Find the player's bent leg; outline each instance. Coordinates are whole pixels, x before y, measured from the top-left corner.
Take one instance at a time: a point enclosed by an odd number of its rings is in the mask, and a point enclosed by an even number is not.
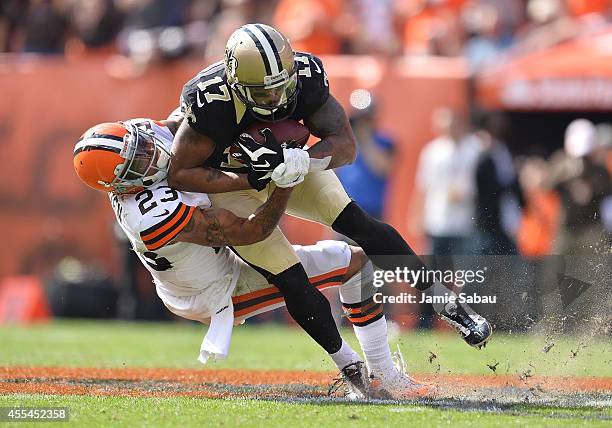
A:
[[[392,226],[374,219],[362,210],[355,202],[350,202],[331,225],[334,230],[345,235],[359,244],[374,263],[382,269],[393,270],[399,267],[415,271],[428,268]],[[434,308],[444,321],[457,330],[466,343],[474,347],[483,347],[490,338],[492,331],[490,324],[482,317],[478,315],[464,303],[458,304],[449,302],[448,304],[434,304]],[[454,293],[442,284],[422,281],[412,285],[421,291],[438,296]]]
[[[402,399],[425,395],[430,392],[430,387],[411,378],[406,372],[405,365],[399,351],[394,357],[399,361],[394,361],[389,346],[387,324],[381,303],[377,303],[374,299],[374,295],[377,291],[373,284],[373,265],[369,260],[365,264],[358,262],[362,266],[359,272],[346,279],[339,289],[341,301],[347,318],[353,325],[355,334],[364,353],[368,368],[370,378],[369,393],[372,398],[389,399]],[[351,247],[353,260],[367,260],[362,249],[357,247]]]
[[[265,240],[246,246],[237,246],[233,247],[236,253],[245,261],[264,270],[270,274],[279,274],[300,262],[291,245],[282,232],[277,226],[274,231]],[[247,217],[256,211],[262,203],[266,196],[264,192],[258,192],[254,190],[247,190],[209,195],[213,206],[228,209],[238,216]]]
[[[275,285],[284,299],[288,311],[294,320],[321,346],[327,351],[338,366],[342,367],[359,360],[358,356],[342,339],[334,322],[329,303],[320,291],[310,285],[308,278],[293,248],[280,230],[276,228],[270,236],[262,241],[251,245],[233,247],[234,251],[246,262],[263,274],[267,281]],[[266,194],[252,190],[211,195],[211,200],[214,206],[226,208],[241,216],[247,216],[254,212]]]
[[[365,252],[375,265],[383,269],[392,270],[402,263],[412,270],[419,270],[426,267],[411,248],[393,227],[370,216],[357,204],[351,201],[337,217],[331,225],[335,231],[348,237],[357,243]],[[414,284],[415,287],[422,290],[428,288],[432,283],[424,283]],[[402,255],[401,259],[392,256]]]
[[[169,311],[174,314],[182,318],[200,322],[206,324],[210,324],[210,317],[208,313],[209,307],[205,305],[200,305],[198,301],[198,295],[190,296],[176,296],[168,294],[161,287],[156,287],[156,291],[158,296]]]
[[[388,270],[393,270],[398,267],[406,268],[417,271],[428,268],[393,227],[370,216],[349,198],[333,171],[322,171],[307,175],[303,183],[297,186],[293,192],[288,204],[287,212],[295,216],[325,224],[355,241],[378,267]],[[471,346],[479,347],[485,344],[491,334],[491,327],[485,319],[476,315],[470,308],[435,307],[436,312],[440,314],[442,319],[458,330],[463,339]],[[419,290],[438,295],[450,292],[441,284],[434,284],[430,282],[422,281],[414,286]]]
[[[368,389],[367,372],[361,359],[339,335],[327,300],[319,290],[340,284],[351,268],[351,252],[345,243],[334,241],[322,241],[313,246],[294,246],[301,263],[280,275],[274,275],[270,279],[277,287],[268,285],[265,278],[253,268],[244,264],[233,297],[235,315],[241,320],[260,313],[277,308],[285,304],[292,316],[298,323],[306,318],[307,325],[299,324],[327,350],[341,372],[341,382],[334,385],[346,385],[348,389],[348,396],[354,398],[365,398],[369,396]],[[315,313],[308,308],[313,300],[320,307],[326,306],[326,311]],[[307,275],[311,286],[302,288],[299,279],[302,274]],[[289,293],[281,293],[279,284],[295,289]],[[301,296],[297,301],[291,299],[296,289]],[[337,334],[336,343],[325,342],[333,339],[332,331]],[[331,344],[325,348],[324,343]]]
[[[321,241],[314,245],[306,246],[294,245],[293,247],[308,276],[309,282],[320,290],[330,287],[339,286],[345,277],[349,277],[358,272],[361,266],[355,263],[356,259],[351,257],[351,251],[346,243],[338,241]],[[242,320],[284,306],[284,301],[280,292],[275,286],[269,284],[265,277],[253,267],[242,262],[239,278],[232,297],[234,305],[236,319]]]
[[[310,172],[305,178],[304,182],[296,186],[288,202],[287,209],[288,214],[330,226],[351,201],[339,180],[334,172],[330,170]]]

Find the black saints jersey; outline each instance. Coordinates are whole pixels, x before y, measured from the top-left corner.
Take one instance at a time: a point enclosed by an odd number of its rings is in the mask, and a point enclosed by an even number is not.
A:
[[[219,61],[206,68],[185,84],[181,96],[181,110],[189,124],[196,131],[211,138],[216,146],[214,152],[205,162],[205,166],[237,172],[243,172],[245,167],[229,156],[229,148],[247,127],[257,121],[247,110],[245,105],[233,94],[228,85],[223,61]],[[311,115],[326,101],[329,95],[329,87],[327,78],[320,59],[310,54],[296,52],[295,57],[298,68],[298,75],[300,90],[298,94],[296,106],[289,118],[299,121]]]

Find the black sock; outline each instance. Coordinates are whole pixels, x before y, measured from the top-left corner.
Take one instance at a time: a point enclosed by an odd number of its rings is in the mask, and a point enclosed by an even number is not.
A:
[[[372,217],[365,212],[354,202],[350,202],[332,224],[332,229],[353,240],[361,247],[376,266],[386,270],[393,270],[406,267],[411,270],[419,270],[428,268],[393,227]],[[420,290],[424,290],[432,286],[431,282],[424,281],[413,285]]]
[[[330,354],[338,352],[342,345],[342,339],[333,318],[329,302],[321,292],[309,282],[306,272],[301,264],[297,264],[278,274],[269,277],[269,281],[279,289],[284,298],[288,312],[297,323],[322,347]]]

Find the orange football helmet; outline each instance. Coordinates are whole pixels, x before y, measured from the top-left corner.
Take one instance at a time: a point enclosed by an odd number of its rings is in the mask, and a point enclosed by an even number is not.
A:
[[[86,131],[76,143],[73,154],[73,162],[76,173],[83,182],[94,189],[122,194],[131,193],[136,193],[162,180],[167,176],[170,154],[164,143],[155,136],[153,132],[137,126],[129,122],[101,123]]]

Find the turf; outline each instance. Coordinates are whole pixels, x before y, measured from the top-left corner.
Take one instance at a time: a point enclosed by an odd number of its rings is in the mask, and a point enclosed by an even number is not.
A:
[[[25,327],[7,326],[0,328],[0,365],[25,365],[95,367],[170,367],[193,368],[203,367],[196,360],[205,328],[195,323],[142,323],[79,321],[56,321],[52,323]],[[419,373],[492,374],[491,366],[496,366],[496,373],[518,373],[529,371],[535,375],[612,376],[612,344],[609,340],[562,337],[553,338],[554,345],[546,354],[542,348],[552,340],[538,336],[512,335],[497,334],[487,348],[479,351],[470,348],[452,333],[424,333],[406,332],[391,342],[394,350],[398,344],[411,371]],[[278,369],[297,370],[334,370],[328,357],[298,328],[268,325],[235,327],[229,359],[208,364],[212,368]],[[342,334],[357,348],[352,331],[346,329]]]
[[[408,426],[506,427],[510,426],[525,427],[575,427],[580,426],[599,427],[610,426],[610,421],[592,419],[588,413],[577,414],[552,408],[539,410],[531,415],[526,415],[518,409],[516,414],[481,413],[434,409],[422,406],[340,404],[336,405],[302,404],[234,399],[230,400],[214,400],[179,397],[167,398],[91,397],[59,396],[17,396],[0,396],[0,406],[49,406],[68,407],[70,412],[70,423],[54,423],[53,426],[121,427],[152,426],[299,427],[365,427]],[[18,427],[39,426],[39,423],[19,423]]]
[[[23,395],[0,396],[0,406],[68,406],[71,413],[70,426],[244,426],[248,427],[303,426],[343,427],[350,426],[504,426],[611,426],[612,418],[609,408],[585,408],[569,409],[518,405],[503,411],[463,411],[426,405],[362,405],[327,402],[295,403],[239,399],[218,400],[184,397],[154,398]],[[191,323],[143,323],[76,321],[55,321],[51,323],[28,326],[5,326],[0,329],[0,366],[22,365],[81,367],[170,367],[193,368],[203,367],[195,359],[205,330],[202,326]],[[493,374],[489,366],[495,366],[497,373],[518,374],[527,371],[537,375],[586,376],[612,376],[612,344],[599,338],[590,339],[566,337],[546,338],[538,336],[498,335],[486,349],[479,351],[471,349],[453,334],[424,334],[411,332],[399,335],[392,343],[400,345],[411,371],[424,373]],[[296,328],[267,325],[263,326],[243,326],[236,328],[229,359],[211,364],[207,368],[277,369],[330,371],[334,369],[328,359],[305,334]],[[345,330],[342,334],[354,344],[352,332]],[[542,351],[545,345],[554,342],[554,346],[547,352]],[[19,427],[29,426],[19,422]]]

